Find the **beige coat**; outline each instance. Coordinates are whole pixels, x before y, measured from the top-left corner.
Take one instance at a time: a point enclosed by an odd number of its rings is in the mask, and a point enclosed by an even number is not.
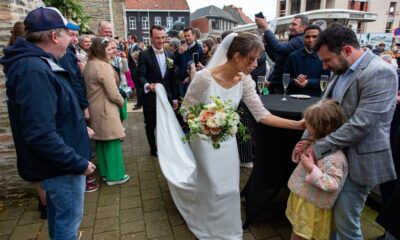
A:
[[[112,140],[124,137],[125,135],[120,117],[120,113],[119,109],[123,106],[124,100],[118,89],[118,77],[116,72],[113,68],[110,63],[102,61],[98,59],[88,60],[83,73],[87,92],[87,98],[89,102],[89,108],[90,116],[89,125],[95,132],[93,139],[98,140]]]

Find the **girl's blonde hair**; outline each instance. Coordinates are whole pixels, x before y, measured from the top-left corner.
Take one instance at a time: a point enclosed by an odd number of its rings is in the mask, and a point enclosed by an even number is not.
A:
[[[303,113],[304,118],[309,125],[314,129],[314,136],[312,136],[313,140],[319,139],[324,137],[330,133],[335,131],[347,121],[347,119],[342,110],[337,102],[331,99],[324,99],[312,105],[306,109]]]

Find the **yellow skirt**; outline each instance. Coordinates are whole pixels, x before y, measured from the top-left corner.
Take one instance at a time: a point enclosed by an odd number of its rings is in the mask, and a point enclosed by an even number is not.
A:
[[[286,215],[292,225],[294,233],[306,239],[325,240],[323,239],[329,240],[332,228],[332,210],[323,209],[319,208],[305,200],[297,196],[291,192],[287,203]]]

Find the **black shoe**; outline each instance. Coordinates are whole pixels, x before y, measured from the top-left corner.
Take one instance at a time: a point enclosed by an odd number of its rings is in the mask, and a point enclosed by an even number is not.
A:
[[[155,157],[158,157],[158,153],[156,149],[155,151],[150,151],[150,154]]]
[[[139,105],[135,105],[133,108],[133,110],[137,110],[141,108],[143,106]]]

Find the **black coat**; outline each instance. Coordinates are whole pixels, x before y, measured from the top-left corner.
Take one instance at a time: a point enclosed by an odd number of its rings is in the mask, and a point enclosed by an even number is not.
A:
[[[174,77],[174,67],[169,68],[167,63],[166,72],[163,79],[158,62],[152,47],[151,47],[146,50],[142,52],[140,52],[139,56],[137,74],[141,86],[144,90],[144,85],[148,83],[161,83],[165,87],[169,100],[177,100],[177,89]],[[156,106],[156,96],[155,92],[149,92],[141,95],[141,101],[144,106]],[[172,55],[166,51],[164,52],[166,59],[168,58],[173,59]]]

